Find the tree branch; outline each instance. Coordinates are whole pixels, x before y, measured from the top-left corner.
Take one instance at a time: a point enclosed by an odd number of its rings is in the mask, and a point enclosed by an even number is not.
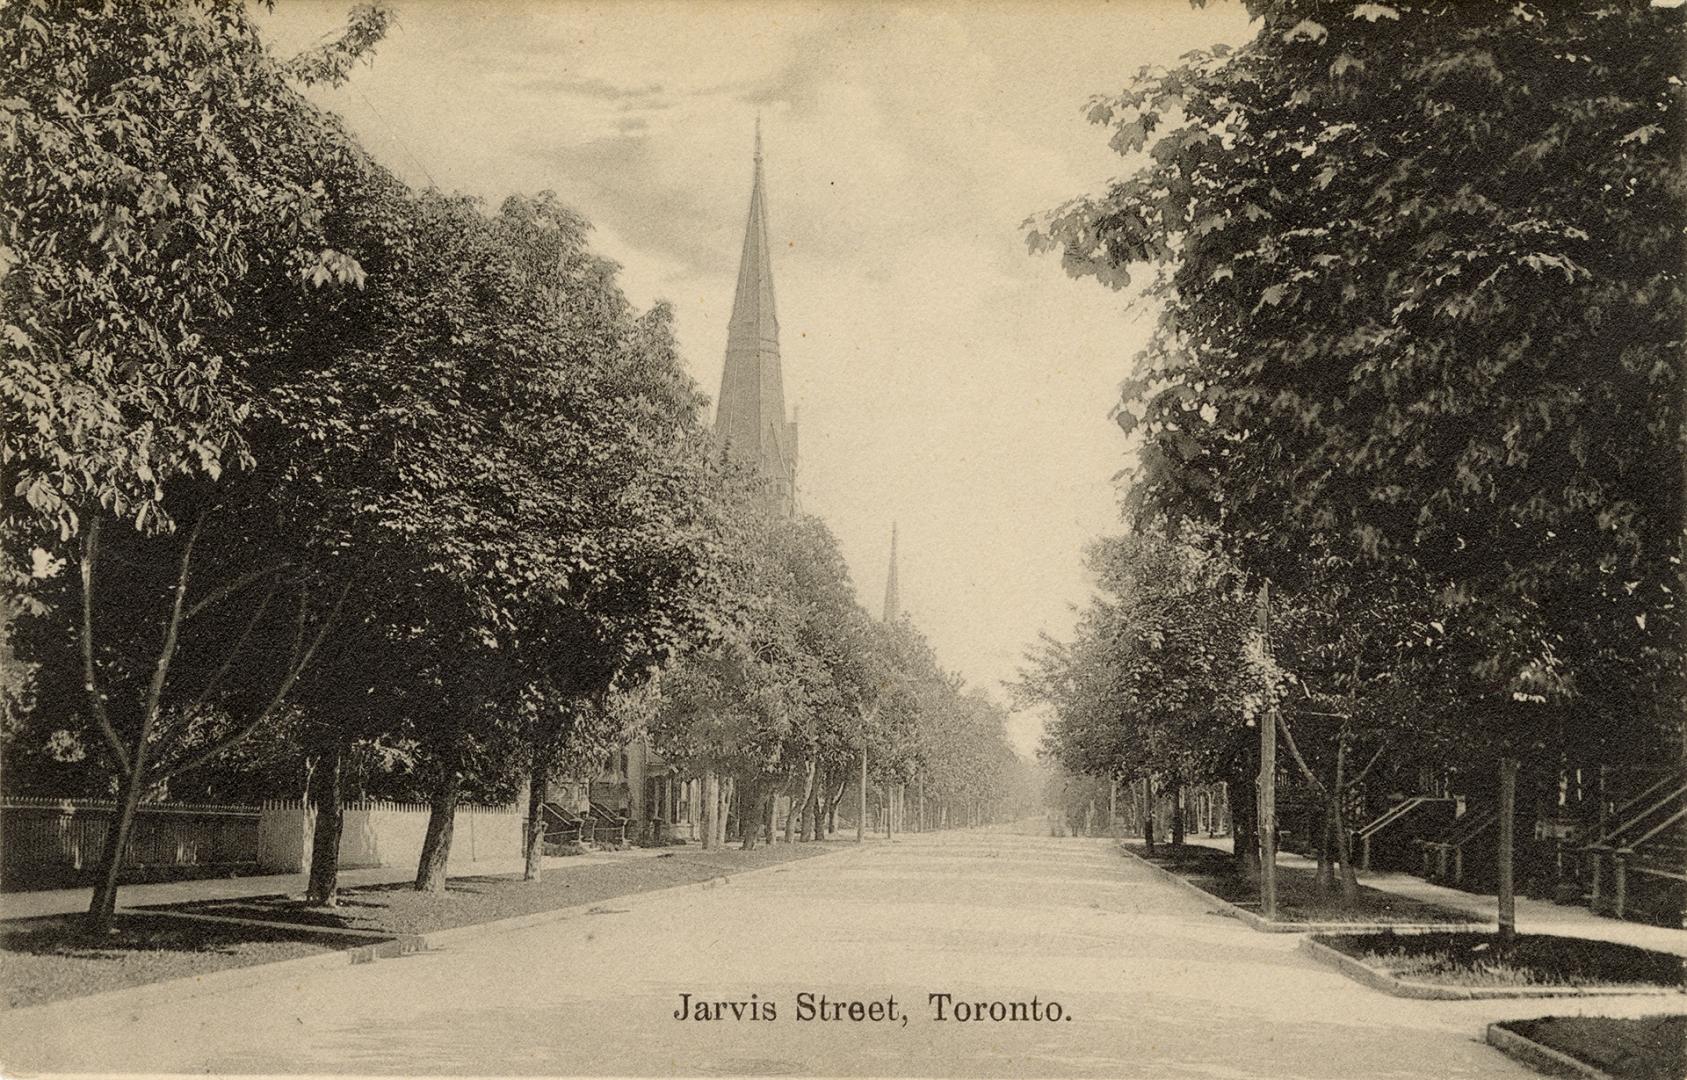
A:
[[[310,594],[307,589],[301,588],[299,598],[299,608],[295,620],[295,626],[293,640],[290,646],[287,666],[290,672],[295,669],[298,659],[305,632],[305,627],[308,615]]]
[[[132,770],[127,749],[111,723],[96,675],[93,635],[93,577],[102,519],[97,510],[89,516],[89,524],[83,540],[81,560],[82,599],[81,640],[85,690],[97,723],[116,757],[122,776],[127,779]]]
[[[153,675],[147,691],[140,742],[143,748],[152,722],[157,716],[167,678],[178,644],[180,627],[184,612],[184,603],[189,581],[192,553],[203,524],[204,514],[196,518],[183,549],[170,617]],[[137,751],[137,762],[141,756]]]
[[[224,661],[189,707],[189,712],[195,712],[202,706],[227,673],[265,612],[277,588],[276,584],[272,583],[254,613],[229,651]]]
[[[1379,747],[1364,767],[1352,780],[1347,782],[1346,787],[1350,788],[1355,787],[1364,780],[1373,767],[1381,758],[1389,744],[1386,740]]]
[[[291,568],[292,563],[284,561],[268,567],[246,573],[226,585],[211,592],[188,608],[185,617],[190,620],[205,610],[266,576]]]
[[[251,721],[229,736],[215,743],[184,761],[161,772],[154,782],[161,783],[199,766],[246,739],[265,723],[283,703],[297,680],[311,662],[318,648],[337,619],[351,587],[350,580],[343,587],[333,607],[321,623],[310,643],[296,663],[290,662],[289,669],[269,701]],[[301,630],[304,607],[302,603],[300,624]],[[296,640],[294,652],[297,658]]]
[[[1325,784],[1307,764],[1298,747],[1286,721],[1279,712],[1277,716],[1278,728],[1282,733],[1293,758],[1310,783],[1321,791],[1326,791]]]

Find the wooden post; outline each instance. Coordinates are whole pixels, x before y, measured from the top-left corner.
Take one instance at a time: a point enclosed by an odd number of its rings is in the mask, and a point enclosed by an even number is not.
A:
[[[1268,685],[1265,715],[1259,720],[1261,761],[1258,783],[1258,828],[1261,868],[1261,904],[1264,918],[1275,919],[1277,912],[1275,860],[1276,849],[1275,826],[1276,733],[1277,713],[1273,687]],[[1266,656],[1270,657],[1269,596],[1269,581],[1261,586],[1259,602],[1259,620]]]
[[[1508,945],[1515,939],[1514,830],[1516,784],[1518,759],[1508,756],[1501,759],[1500,768],[1499,815],[1498,826],[1498,936],[1502,945]]]

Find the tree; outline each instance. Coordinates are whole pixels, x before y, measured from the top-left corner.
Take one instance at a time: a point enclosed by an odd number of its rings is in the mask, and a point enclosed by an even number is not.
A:
[[[1073,643],[1044,640],[1015,689],[1022,703],[1051,705],[1056,713],[1045,742],[1045,753],[1065,769],[1123,781],[1145,780],[1177,790],[1188,784],[1225,778],[1235,792],[1251,792],[1252,740],[1247,728],[1262,683],[1244,648],[1253,635],[1253,608],[1238,570],[1215,546],[1212,535],[1189,526],[1171,536],[1146,531],[1104,541],[1091,548],[1087,559],[1098,580],[1099,594],[1081,614]],[[1235,829],[1235,854],[1244,865],[1251,850],[1245,829]],[[1239,809],[1246,800],[1237,795],[1231,804]]]
[[[123,786],[90,916],[95,929],[110,924],[120,859],[135,806],[149,788],[198,763],[201,755],[169,759],[158,744],[175,689],[171,676],[185,629],[241,588],[241,577],[209,577],[203,562],[226,568],[231,544],[254,535],[250,491],[218,489],[225,466],[253,463],[247,436],[256,402],[245,373],[286,356],[297,340],[259,315],[273,297],[361,281],[362,269],[336,248],[323,220],[323,177],[355,156],[335,126],[287,85],[290,78],[336,77],[379,38],[387,17],[373,7],[359,13],[347,35],[316,53],[317,67],[297,71],[267,55],[242,5],[209,2],[94,11],[37,2],[10,6],[0,19],[9,83],[0,109],[11,147],[4,166],[0,245],[6,317],[0,335],[7,584],[33,616],[48,614],[40,595],[68,592],[58,573],[73,559],[81,574],[78,645],[87,706]],[[316,654],[345,594],[322,590],[317,574],[276,572],[268,585],[283,603],[256,607],[238,641],[292,640],[231,740],[268,722]],[[155,640],[144,677],[131,670],[133,635],[95,639],[112,610],[99,602],[103,552],[148,545],[148,563],[169,559],[161,603],[151,607]],[[133,581],[144,608],[158,594]]]
[[[1113,128],[1115,149],[1148,155],[1137,173],[1047,216],[1033,229],[1032,246],[1061,248],[1068,268],[1121,288],[1135,262],[1157,267],[1145,292],[1163,307],[1161,326],[1117,414],[1142,439],[1137,510],[1217,523],[1247,570],[1293,588],[1296,566],[1371,561],[1442,602],[1442,620],[1484,641],[1470,673],[1486,739],[1510,759],[1528,748],[1536,727],[1519,710],[1543,671],[1566,689],[1618,657],[1655,656],[1680,686],[1676,553],[1682,518],[1676,474],[1681,426],[1681,86],[1674,66],[1685,31],[1681,13],[1638,2],[1524,6],[1366,4],[1344,9],[1265,0],[1249,4],[1262,29],[1243,50],[1198,52],[1170,71],[1144,71],[1125,93],[1092,102],[1090,119]],[[1660,709],[1678,717],[1679,692],[1640,711],[1633,732],[1646,739]],[[1578,636],[1585,645],[1572,656],[1558,646]]]

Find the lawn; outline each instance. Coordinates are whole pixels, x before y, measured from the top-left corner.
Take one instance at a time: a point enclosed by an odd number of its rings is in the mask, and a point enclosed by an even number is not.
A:
[[[83,930],[79,915],[0,921],[0,983],[8,1009],[235,967],[290,959],[373,943],[369,938],[134,915],[118,914],[111,934],[92,939]]]
[[[1505,1022],[1502,1027],[1596,1067],[1618,1080],[1679,1080],[1687,1075],[1687,1015],[1671,1015],[1624,1019],[1596,1017],[1555,1017]]]
[[[1313,871],[1279,866],[1277,872],[1278,921],[1293,923],[1384,923],[1466,924],[1481,921],[1467,912],[1418,901],[1361,885],[1354,906],[1343,907],[1338,887],[1320,891]],[[1130,843],[1127,849],[1223,900],[1258,914],[1261,909],[1258,884],[1238,874],[1230,853],[1201,845],[1185,845],[1180,851],[1162,843],[1151,857],[1140,843]]]
[[[838,850],[839,843],[776,844],[746,852],[734,848],[704,852],[697,848],[678,848],[653,856],[630,856],[626,859],[548,869],[537,883],[523,881],[518,874],[451,878],[444,894],[419,893],[406,883],[368,886],[341,891],[337,908],[313,907],[296,898],[283,896],[251,897],[168,905],[167,910],[293,923],[324,928],[380,931],[397,935],[426,933],[602,901],[671,886],[697,882]]]
[[[1398,934],[1383,933],[1319,935],[1314,939],[1372,966],[1412,981],[1463,987],[1683,987],[1685,962],[1678,956],[1618,943],[1554,935],[1519,934],[1510,948],[1503,950],[1493,932]]]

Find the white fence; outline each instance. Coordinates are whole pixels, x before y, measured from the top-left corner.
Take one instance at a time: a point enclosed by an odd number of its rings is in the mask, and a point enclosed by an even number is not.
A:
[[[165,803],[139,805],[123,863],[122,881],[143,881],[242,873],[297,873],[309,868],[316,812],[296,800],[268,801],[259,807]],[[110,801],[9,797],[0,803],[0,875],[9,889],[91,884],[117,804]],[[382,802],[347,804],[340,848],[341,868],[414,865],[419,859],[430,811],[428,805]],[[449,868],[455,870],[476,861],[520,859],[522,852],[523,815],[518,807],[459,806],[455,816]]]
[[[172,803],[139,805],[126,846],[120,880],[135,881],[249,872],[257,867],[262,814],[257,807]],[[118,808],[114,801],[10,797],[0,803],[0,851],[4,851],[0,876],[8,887],[42,887],[90,883],[103,853],[108,828]]]
[[[385,802],[364,802],[345,805],[339,864],[342,869],[413,865],[419,860],[430,811],[428,805]],[[455,817],[449,867],[454,869],[476,861],[520,859],[521,855],[523,815],[518,807],[458,806]],[[257,844],[257,862],[265,873],[294,873],[309,868],[316,812],[297,800],[264,802],[260,813]]]

